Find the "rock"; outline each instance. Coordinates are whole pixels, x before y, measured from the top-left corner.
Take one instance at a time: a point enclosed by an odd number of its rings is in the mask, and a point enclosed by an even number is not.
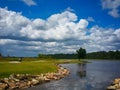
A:
[[[0,83],[0,90],[6,90],[8,87],[8,85],[4,83]]]
[[[115,79],[113,83],[114,84],[118,84],[120,81],[120,79]]]
[[[11,74],[9,78],[12,79],[14,78],[14,74]]]
[[[27,87],[27,82],[22,82],[20,83],[19,84],[19,88],[27,88],[28,86]]]
[[[114,80],[112,84],[112,85],[107,88],[109,90],[119,90],[120,88],[120,78],[118,78]]]
[[[54,76],[53,77],[54,80],[58,80],[58,77]]]
[[[13,79],[15,82],[19,82],[20,80],[15,78]]]
[[[9,89],[11,90],[16,88],[16,84],[13,82],[9,82],[8,85],[9,85]]]
[[[32,79],[31,83],[32,85],[36,85],[39,84],[39,81],[35,79]]]
[[[31,87],[32,85],[30,81],[28,81],[27,84],[28,87]]]
[[[44,80],[47,82],[51,81],[50,80],[49,78],[45,77],[44,76]]]
[[[2,79],[4,80],[4,83],[8,83],[9,81],[9,79],[7,78]]]
[[[107,90],[116,90],[116,87],[114,86],[111,86],[107,87]]]
[[[37,77],[35,78],[40,81],[44,81],[44,77],[42,76]]]
[[[20,77],[20,74],[16,74],[16,77]]]
[[[120,81],[118,84],[119,88],[120,86]]]
[[[9,79],[8,84],[10,82],[14,83],[16,82],[12,79]]]

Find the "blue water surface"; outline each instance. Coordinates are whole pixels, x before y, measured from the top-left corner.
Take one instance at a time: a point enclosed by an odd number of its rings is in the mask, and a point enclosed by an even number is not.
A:
[[[92,60],[91,63],[83,64],[60,64],[64,67],[69,69],[71,73],[70,74],[70,75],[60,80],[56,81],[54,81],[40,85],[37,85],[37,86],[26,89],[24,90],[106,90],[106,87],[109,86],[114,78],[116,78],[120,77],[120,61],[101,60]]]

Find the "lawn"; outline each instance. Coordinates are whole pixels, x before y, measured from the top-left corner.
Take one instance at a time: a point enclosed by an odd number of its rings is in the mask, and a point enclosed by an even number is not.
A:
[[[7,77],[9,77],[9,75],[14,73],[15,74],[38,74],[50,72],[55,72],[57,70],[57,66],[54,64],[69,63],[82,63],[81,61],[75,60],[71,60],[73,59],[69,60],[64,59],[58,60],[41,60],[38,58],[24,58],[22,62],[20,63],[11,63],[9,62],[13,61],[11,62],[16,61],[18,62],[18,59],[14,58],[8,58],[6,59],[4,58],[0,60],[0,78]]]
[[[29,62],[15,63],[10,63],[6,62],[4,63],[0,63],[0,78],[4,77],[8,77],[9,75],[14,73],[15,74],[38,74],[50,72],[55,72],[57,69],[57,65],[56,67],[53,63],[41,62]]]

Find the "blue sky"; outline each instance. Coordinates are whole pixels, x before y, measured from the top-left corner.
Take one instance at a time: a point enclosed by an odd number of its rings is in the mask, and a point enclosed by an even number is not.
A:
[[[103,9],[102,6],[101,0],[91,0],[93,1],[87,0],[56,0],[58,1],[52,0],[34,0],[35,4],[28,5],[28,4],[21,0],[1,0],[0,3],[0,7],[5,8],[3,7],[8,7],[8,10],[12,10],[18,12],[22,12],[22,15],[26,17],[31,19],[40,18],[45,19],[52,15],[53,14],[59,13],[64,11],[65,9],[69,8],[73,9],[73,10],[76,14],[78,17],[78,19],[84,18],[87,19],[88,17],[92,17],[96,22],[91,24],[96,25],[98,25],[104,27],[110,27],[119,28],[120,24],[119,21],[120,23],[120,18],[116,18],[115,16],[115,18],[108,14],[109,9]],[[31,0],[25,0],[28,2],[33,1]],[[110,1],[112,0],[107,0]],[[119,8],[120,10],[120,7],[118,7]]]
[[[115,50],[119,50],[120,48],[120,0],[66,0],[0,0],[0,39],[1,37],[0,44],[0,51],[3,55],[20,56],[35,56],[39,53],[74,53],[79,47],[83,47],[86,48],[87,52],[99,51],[106,50],[104,51]]]

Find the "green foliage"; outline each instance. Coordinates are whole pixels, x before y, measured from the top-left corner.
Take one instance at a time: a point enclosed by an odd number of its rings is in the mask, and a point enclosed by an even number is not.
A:
[[[48,55],[43,54],[39,54],[38,57],[38,58],[43,59],[52,59],[52,57]]]
[[[50,56],[55,59],[77,59],[77,58],[76,54],[51,54],[47,55]]]
[[[120,61],[120,51],[116,50],[117,51],[107,51],[109,52],[103,51],[95,52],[87,53],[86,55],[86,50],[82,48],[81,47],[78,51],[77,49],[77,54],[51,54],[40,56],[41,58],[39,59],[48,59],[48,57],[49,57],[53,59],[53,58],[56,59],[78,59],[76,58],[81,59],[85,59],[83,58],[90,59],[117,59],[118,60],[119,59]],[[81,52],[83,54],[78,54]]]
[[[88,53],[86,57],[88,59],[117,59],[115,60],[120,59],[120,51],[116,50],[117,51],[111,51],[105,52],[107,51],[102,51],[96,52]]]
[[[79,59],[84,59],[86,56],[86,50],[82,48],[81,48],[75,52],[77,52],[78,59],[81,60]]]

